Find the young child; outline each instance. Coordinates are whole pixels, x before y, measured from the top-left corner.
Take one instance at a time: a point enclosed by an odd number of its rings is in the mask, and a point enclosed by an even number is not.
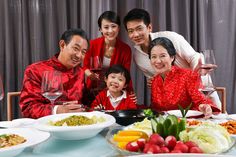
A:
[[[128,95],[125,89],[129,83],[131,78],[129,73],[127,69],[125,69],[122,65],[116,64],[108,68],[107,72],[105,74],[105,80],[107,88],[103,90],[98,94],[93,102],[92,101],[91,107],[95,109],[115,110],[138,109],[137,108],[137,107],[133,100],[128,97]]]

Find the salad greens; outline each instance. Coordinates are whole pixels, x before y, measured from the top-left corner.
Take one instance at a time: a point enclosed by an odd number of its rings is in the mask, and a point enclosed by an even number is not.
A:
[[[218,153],[223,152],[230,148],[232,142],[229,134],[226,129],[219,125],[215,124],[211,122],[205,122],[193,128],[189,128],[189,130],[182,131],[179,136],[181,141],[185,141],[183,142],[190,141],[195,142],[199,147],[201,149],[206,153]]]

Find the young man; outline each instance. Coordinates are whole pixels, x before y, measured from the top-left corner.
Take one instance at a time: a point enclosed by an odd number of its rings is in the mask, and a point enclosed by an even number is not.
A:
[[[23,86],[20,97],[20,106],[22,113],[24,117],[34,118],[38,118],[52,114],[60,113],[77,112],[84,111],[84,108],[82,108],[81,101],[83,96],[84,82],[84,72],[82,69],[80,64],[82,63],[85,54],[88,49],[89,45],[88,39],[86,33],[81,29],[71,29],[64,32],[59,42],[60,52],[50,59],[32,64],[27,67],[24,75]],[[55,105],[50,103],[50,101],[42,95],[41,91],[41,87],[42,77],[44,71],[58,71],[62,73],[63,90],[63,94],[55,101]]]
[[[174,64],[175,65],[182,68],[188,68],[192,69],[199,68],[199,62],[201,59],[201,55],[194,50],[189,43],[185,40],[183,36],[174,32],[168,31],[164,31],[160,32],[152,33],[152,28],[150,16],[147,11],[143,9],[135,8],[128,12],[123,21],[129,37],[131,41],[135,44],[135,48],[136,50],[133,54],[134,60],[138,67],[144,74],[148,80],[148,86],[150,87],[152,79],[154,75],[154,70],[151,65],[150,62],[148,49],[151,41],[159,37],[165,37],[169,39],[173,44],[176,50],[176,55],[175,59]],[[221,103],[218,96],[215,91],[211,96],[218,107],[221,107]]]

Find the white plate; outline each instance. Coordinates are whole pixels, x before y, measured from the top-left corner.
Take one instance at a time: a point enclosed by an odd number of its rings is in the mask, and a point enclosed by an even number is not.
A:
[[[42,142],[46,140],[50,137],[50,134],[46,132],[39,131],[35,129],[25,128],[12,128],[8,129],[0,129],[0,135],[5,134],[16,134],[25,138],[26,140],[26,142],[13,146],[5,148],[0,148],[0,156],[3,157],[12,157],[17,155],[21,153],[25,148],[33,146]]]
[[[11,121],[1,121],[0,123],[0,127],[10,128],[23,127],[28,127],[32,126],[35,121],[35,119],[27,118],[18,118],[20,119],[15,119]]]
[[[135,155],[131,157],[234,157],[232,156],[228,155],[224,155],[208,154],[196,154],[190,153],[192,154],[188,153],[190,154],[183,153],[179,154],[171,154],[167,153],[169,154],[151,154],[139,155]]]
[[[193,110],[188,110],[186,117],[191,117],[203,115],[203,113],[199,111]],[[179,110],[170,110],[166,112],[169,114],[174,115],[178,117],[182,117],[181,111]]]
[[[236,120],[236,114],[229,114],[228,117],[234,119],[232,120]]]
[[[106,114],[102,112],[95,111],[93,112],[88,112],[72,113],[60,114],[47,116],[40,118],[36,120],[35,127],[40,130],[50,132],[52,136],[53,136],[60,139],[69,140],[78,140],[83,139],[90,138],[97,135],[97,134],[105,128],[110,126],[114,124],[115,123],[115,119],[113,116]],[[96,116],[105,118],[106,121],[101,123],[91,124],[93,125],[73,126],[55,126],[49,125],[49,122],[52,121],[54,122],[68,117],[73,115],[82,115],[88,117]]]

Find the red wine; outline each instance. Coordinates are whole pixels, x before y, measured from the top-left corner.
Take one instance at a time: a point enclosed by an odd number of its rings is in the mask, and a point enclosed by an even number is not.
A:
[[[214,92],[215,90],[215,88],[211,87],[207,87],[209,88],[200,89],[200,90],[204,95],[208,96]]]
[[[103,70],[100,68],[98,69],[90,69],[92,72],[97,73]]]

